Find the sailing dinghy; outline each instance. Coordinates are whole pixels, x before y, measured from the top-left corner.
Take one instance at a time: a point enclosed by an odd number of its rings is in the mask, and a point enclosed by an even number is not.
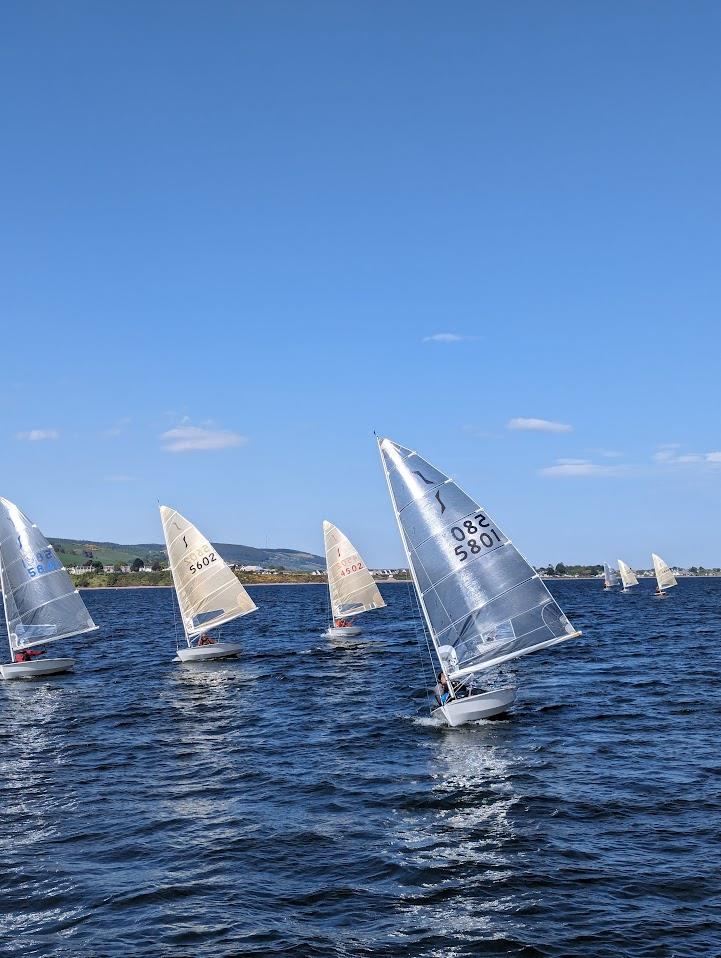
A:
[[[49,658],[36,647],[96,630],[96,626],[79,594],[52,547],[37,527],[15,504],[0,497],[0,583],[12,662],[0,665],[0,672],[4,679],[27,679],[73,671],[74,658]]]
[[[604,584],[603,589],[605,590],[612,589],[619,584],[619,573],[607,563],[604,562],[603,566],[604,570]]]
[[[435,654],[448,681],[449,695],[432,713],[453,726],[503,713],[514,701],[517,689],[510,687],[474,693],[474,680],[481,673],[500,664],[580,635],[558,606],[541,579],[486,512],[451,479],[414,452],[386,438],[378,440],[382,463],[408,562]]]
[[[619,572],[623,588],[622,587],[622,592],[629,592],[631,587],[638,585],[638,580],[636,575],[629,565],[622,560],[618,559]]]
[[[161,519],[187,647],[177,647],[178,660],[185,662],[208,661],[236,656],[243,647],[238,643],[222,642],[210,637],[207,632],[254,611],[257,607],[233,572],[202,533],[177,511],[166,506],[160,506]]]
[[[652,557],[657,583],[657,588],[655,591],[655,597],[662,598],[666,596],[666,592],[663,590],[673,587],[677,585],[677,581],[673,573],[668,565],[661,557],[656,554],[652,553]]]
[[[324,520],[323,529],[327,571],[333,623],[325,634],[329,637],[350,637],[359,635],[362,629],[349,621],[360,614],[386,605],[370,572],[351,542],[338,528],[328,521]]]

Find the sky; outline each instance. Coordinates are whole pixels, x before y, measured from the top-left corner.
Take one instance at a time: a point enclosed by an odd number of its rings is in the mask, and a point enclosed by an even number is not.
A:
[[[321,552],[324,517],[343,528],[371,566],[405,565],[372,430],[410,447],[461,482],[533,563],[625,561],[648,568],[652,549],[672,564],[721,566],[720,335],[721,6],[714,2],[405,2],[280,2],[11,1],[1,5],[0,310],[3,383],[0,423],[0,493],[18,503],[49,535],[128,542],[159,542],[158,499],[177,508],[214,540]]]

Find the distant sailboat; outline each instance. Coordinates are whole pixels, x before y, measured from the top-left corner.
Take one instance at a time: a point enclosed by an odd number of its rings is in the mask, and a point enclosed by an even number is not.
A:
[[[327,571],[333,622],[326,635],[337,637],[349,637],[358,635],[363,630],[348,620],[360,614],[386,605],[374,580],[367,567],[350,541],[338,528],[328,521],[324,520],[323,529]]]
[[[12,662],[0,665],[0,672],[4,679],[32,678],[73,671],[74,658],[49,658],[35,647],[86,633],[97,629],[83,601],[52,547],[34,523],[24,515],[18,507],[7,499],[0,498],[0,583]]]
[[[652,553],[652,557],[657,583],[657,587],[655,594],[657,598],[665,597],[666,593],[664,590],[673,587],[677,585],[677,581],[673,573],[667,563],[656,554]]]
[[[515,700],[516,688],[508,687],[474,694],[473,681],[479,673],[539,649],[546,648],[580,635],[567,619],[536,572],[480,506],[445,475],[414,452],[386,438],[378,441],[385,475],[410,569],[436,656],[447,679],[449,692],[433,713],[453,726],[503,713]]]
[[[212,639],[207,632],[255,610],[257,607],[235,575],[208,540],[181,514],[166,506],[160,506],[161,518],[173,580],[178,600],[187,647],[177,647],[178,659],[184,663],[226,658],[237,655],[242,647],[239,643],[222,642]]]
[[[638,580],[634,572],[629,565],[619,558],[618,563],[620,576],[623,587],[622,592],[628,592],[631,587],[638,585]]]
[[[604,570],[604,590],[611,589],[619,584],[619,573],[607,563],[604,562],[603,566]]]

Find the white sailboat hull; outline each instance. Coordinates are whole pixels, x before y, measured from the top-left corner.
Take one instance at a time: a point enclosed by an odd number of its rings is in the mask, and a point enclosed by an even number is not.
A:
[[[452,727],[456,727],[466,723],[489,718],[503,713],[511,706],[516,697],[517,691],[516,687],[505,687],[487,692],[456,699],[433,710],[433,717],[442,718]]]
[[[74,671],[74,658],[42,658],[31,661],[10,663],[0,665],[0,672],[5,680],[37,678]]]
[[[341,638],[352,637],[362,634],[362,629],[357,626],[337,627],[333,626],[328,629],[329,630],[325,633],[328,638]]]
[[[208,661],[233,657],[237,656],[242,650],[241,644],[237,643],[215,643],[211,645],[189,648],[180,648],[177,652],[177,660],[185,663],[190,662],[195,662]]]

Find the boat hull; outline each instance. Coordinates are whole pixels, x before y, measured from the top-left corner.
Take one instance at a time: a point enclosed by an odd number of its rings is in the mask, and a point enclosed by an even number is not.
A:
[[[432,713],[434,717],[444,719],[452,728],[477,720],[490,718],[503,713],[512,705],[516,697],[517,691],[516,687],[505,687],[487,692],[456,699],[452,702],[434,709]]]
[[[74,658],[41,658],[26,662],[17,662],[0,665],[0,672],[4,680],[15,680],[40,678],[74,671]]]
[[[194,662],[203,662],[234,657],[238,655],[242,650],[241,644],[237,643],[215,643],[211,645],[188,648],[179,648],[177,654],[177,659],[183,663]]]
[[[359,626],[336,627],[334,626],[329,628],[327,632],[325,633],[328,638],[340,638],[353,637],[361,634],[362,630]]]

